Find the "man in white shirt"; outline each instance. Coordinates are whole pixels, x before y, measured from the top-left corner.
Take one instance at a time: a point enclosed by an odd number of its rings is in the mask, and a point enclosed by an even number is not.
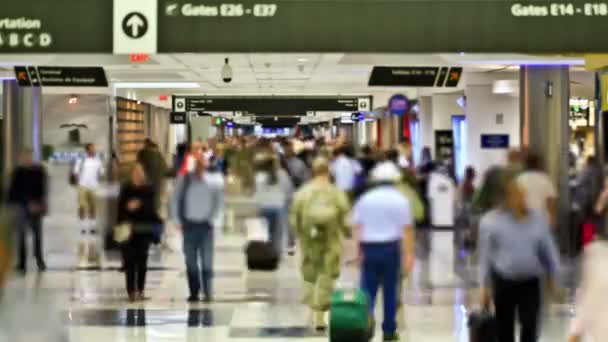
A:
[[[97,236],[96,221],[96,192],[100,184],[100,180],[104,173],[104,169],[102,161],[96,154],[96,148],[94,144],[87,144],[85,147],[86,156],[75,163],[73,173],[77,180],[80,225],[81,227],[81,242],[79,246],[79,255],[81,259],[81,263],[85,263],[88,258],[96,263],[100,262],[100,256],[99,252],[95,247],[100,238]],[[86,238],[90,235],[90,239]]]
[[[396,316],[399,300],[398,296],[402,270],[409,273],[413,269],[415,236],[411,206],[409,201],[396,186],[401,177],[401,171],[392,163],[381,163],[371,171],[371,181],[374,187],[359,198],[355,204],[352,213],[352,220],[359,242],[362,264],[361,287],[368,295],[370,299],[370,314],[374,316],[374,310],[376,295],[381,284],[383,289],[384,319],[383,327],[384,341],[398,341]]]
[[[355,186],[356,176],[363,170],[358,162],[347,155],[348,147],[344,146],[337,149],[336,152],[336,157],[331,166],[331,172],[334,178],[335,183],[338,188],[348,194],[352,194]]]
[[[557,195],[557,191],[551,179],[543,170],[543,161],[541,157],[534,153],[529,153],[525,159],[525,171],[518,176],[517,181],[521,187],[526,191],[526,200],[530,209],[536,210],[542,213],[552,226],[555,222],[555,218]]]

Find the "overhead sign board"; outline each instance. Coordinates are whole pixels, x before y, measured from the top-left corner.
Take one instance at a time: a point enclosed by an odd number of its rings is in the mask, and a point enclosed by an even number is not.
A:
[[[158,51],[163,53],[190,52],[364,52],[372,53],[383,52],[407,53],[436,52],[520,52],[528,53],[601,52],[608,51],[608,40],[597,40],[597,32],[608,32],[608,1],[576,1],[529,0],[525,1],[507,0],[452,0],[448,1],[426,0],[376,0],[372,1],[350,0],[273,0],[269,1],[249,0],[234,1],[218,0],[159,0],[158,17]]]
[[[399,67],[377,66],[373,68],[368,84],[370,86],[387,86],[430,87],[456,87],[459,83],[462,72],[462,67]]]
[[[314,112],[346,112],[351,113],[356,111],[360,111],[360,108],[370,108],[372,104],[372,100],[371,96],[351,97],[284,97],[280,96],[258,97],[222,97],[200,96],[174,96],[173,111],[188,112],[234,112],[236,117],[244,115],[269,116],[281,115],[298,116],[308,116],[310,112],[314,116]]]
[[[37,67],[31,66],[26,67],[18,65],[15,69],[15,75],[20,86],[33,86],[56,87],[108,87],[108,82],[103,67],[61,67],[41,66]]]
[[[481,148],[486,149],[505,149],[509,148],[510,140],[508,134],[481,134]]]
[[[0,13],[0,53],[112,53],[112,2],[95,0],[64,0],[58,1],[38,0],[16,1],[8,0],[2,2]]]
[[[423,53],[457,52],[498,53],[527,53],[608,52],[608,40],[597,39],[598,32],[608,32],[608,1],[573,0],[569,2],[548,0],[442,0],[325,0],[321,1],[299,0],[242,0],[238,1],[216,0],[30,0],[24,1],[8,0],[3,2],[0,14],[0,53],[124,53],[303,52]]]

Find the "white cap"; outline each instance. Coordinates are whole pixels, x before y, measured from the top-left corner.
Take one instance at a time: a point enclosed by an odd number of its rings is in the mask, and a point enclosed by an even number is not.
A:
[[[400,180],[402,176],[400,171],[398,167],[394,163],[389,161],[385,161],[378,164],[371,172],[371,182],[396,182]]]

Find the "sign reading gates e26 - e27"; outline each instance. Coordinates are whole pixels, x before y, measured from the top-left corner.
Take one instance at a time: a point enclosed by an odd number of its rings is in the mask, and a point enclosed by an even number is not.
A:
[[[5,0],[0,4],[0,53],[107,53],[112,52],[112,0]]]

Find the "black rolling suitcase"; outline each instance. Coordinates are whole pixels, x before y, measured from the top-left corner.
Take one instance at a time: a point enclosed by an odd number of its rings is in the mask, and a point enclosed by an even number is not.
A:
[[[249,270],[256,271],[273,271],[277,269],[279,264],[279,255],[271,242],[267,241],[250,241],[246,248],[247,265]]]
[[[468,319],[469,337],[469,342],[497,342],[496,327],[496,323],[494,315],[488,310],[480,310],[482,311],[477,311],[470,314]]]

